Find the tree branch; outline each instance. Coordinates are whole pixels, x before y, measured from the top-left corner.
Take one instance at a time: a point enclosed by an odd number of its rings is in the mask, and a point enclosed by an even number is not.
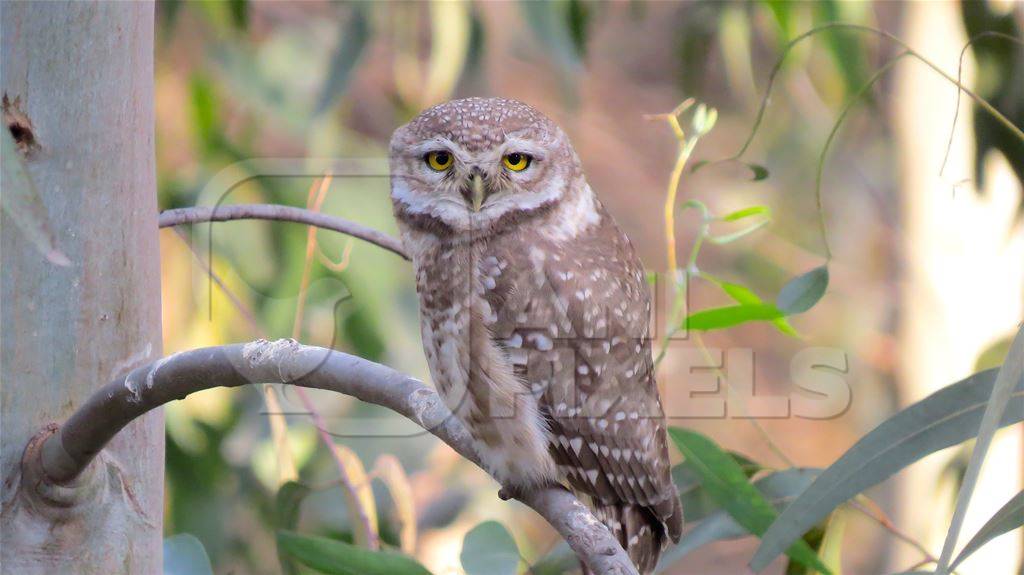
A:
[[[319,347],[301,345],[293,339],[272,341],[260,340],[249,343],[205,348],[178,353],[137,369],[100,389],[53,434],[43,439],[42,448],[27,450],[27,457],[38,457],[38,461],[25,461],[26,466],[38,465],[50,484],[66,485],[73,482],[112,438],[131,421],[152,409],[195,392],[215,387],[237,387],[253,383],[279,383],[339,392],[389,409],[411,420],[443,441],[468,460],[481,465],[472,445],[472,438],[462,423],[454,417],[436,392],[421,382],[387,367],[355,356]],[[563,536],[584,564],[597,574],[636,575],[637,571],[616,539],[570,492],[560,486],[554,485],[512,495],[539,513]]]
[[[251,219],[296,222],[334,231],[355,237],[376,245],[394,253],[407,260],[410,259],[398,239],[379,231],[345,219],[295,207],[273,204],[240,204],[211,207],[202,206],[165,210],[159,214],[159,227],[163,228],[186,224]]]

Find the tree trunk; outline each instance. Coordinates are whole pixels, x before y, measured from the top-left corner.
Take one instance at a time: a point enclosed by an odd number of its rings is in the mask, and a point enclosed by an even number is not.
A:
[[[1020,229],[1013,226],[1018,196],[1009,166],[1001,156],[988,158],[985,194],[977,195],[973,181],[970,143],[972,106],[968,97],[962,97],[958,127],[944,176],[939,175],[956,101],[956,88],[921,63],[905,63],[895,98],[895,133],[901,152],[899,160],[903,198],[903,258],[906,263],[902,285],[900,350],[902,404],[909,404],[973,372],[976,359],[995,339],[1013,334],[1022,315],[1024,244]],[[926,458],[902,474],[899,522],[938,556],[948,527],[959,486],[945,470],[960,450],[954,448]],[[1011,428],[997,434],[971,503],[960,539],[961,545],[1021,487],[1021,432]],[[906,3],[903,39],[956,78],[960,49],[968,39],[961,24],[958,4],[938,2]],[[1021,549],[1020,538],[1002,537],[988,544],[956,569],[962,575],[1010,575],[1020,563]],[[905,567],[920,558],[914,549],[899,545],[893,568]],[[965,62],[965,84],[973,85],[972,60],[969,54]]]
[[[2,363],[0,367],[2,515],[0,562],[4,573],[32,574],[157,573],[162,571],[163,417],[156,411],[130,424],[74,485],[37,487],[20,465],[27,442],[48,424],[65,420],[91,393],[117,375],[161,355],[159,263],[153,126],[153,4],[141,2],[3,2],[0,6],[2,25],[2,85],[6,123],[17,117],[24,164],[39,193],[59,247],[72,263],[59,268],[46,260],[4,211],[0,235],[2,242]]]

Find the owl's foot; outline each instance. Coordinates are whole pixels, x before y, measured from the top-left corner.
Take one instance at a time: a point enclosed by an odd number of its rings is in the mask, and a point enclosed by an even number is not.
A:
[[[498,496],[501,500],[506,501],[513,499],[517,499],[517,495],[521,494],[521,490],[517,488],[509,486],[504,486],[498,490]]]

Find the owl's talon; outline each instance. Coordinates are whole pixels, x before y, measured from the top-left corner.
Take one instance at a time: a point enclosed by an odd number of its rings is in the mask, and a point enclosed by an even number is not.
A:
[[[514,494],[510,488],[503,487],[498,490],[498,496],[501,500],[506,501],[514,498]]]

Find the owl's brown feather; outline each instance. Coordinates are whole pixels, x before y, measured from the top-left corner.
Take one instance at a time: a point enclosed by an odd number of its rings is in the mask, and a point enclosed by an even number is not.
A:
[[[640,262],[628,240],[588,187],[580,163],[565,134],[555,124],[527,105],[509,100],[476,98],[450,102],[427,111],[396,132],[392,140],[392,197],[405,244],[412,257],[420,301],[423,342],[433,380],[455,415],[467,425],[484,466],[507,487],[525,490],[542,483],[564,481],[588,501],[596,515],[614,532],[642,573],[651,572],[667,542],[679,539],[682,523],[680,503],[670,475],[665,420],[655,382],[649,336],[650,299]],[[423,153],[438,148],[455,157],[450,170],[440,172],[423,166]],[[503,153],[529,154],[534,160],[529,168],[514,174],[501,166]],[[485,201],[471,207],[465,203],[468,180],[485,185]]]

